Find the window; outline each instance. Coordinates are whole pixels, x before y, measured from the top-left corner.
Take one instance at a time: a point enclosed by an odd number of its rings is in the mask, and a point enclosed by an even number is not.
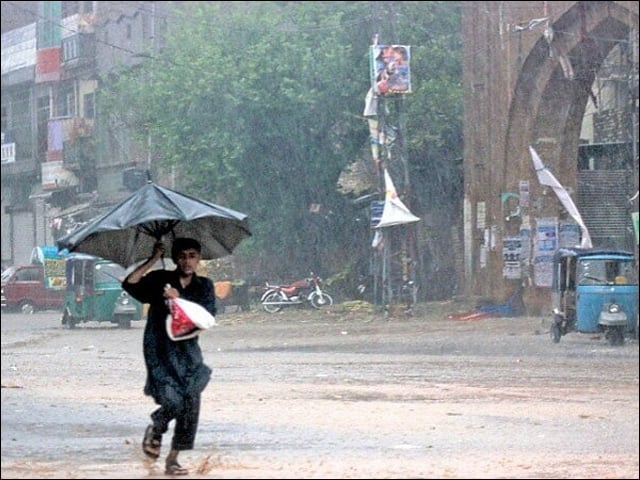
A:
[[[27,268],[19,271],[16,276],[16,280],[19,281],[38,281],[38,270],[33,268]]]
[[[78,49],[79,41],[79,35],[73,35],[73,36],[63,39],[62,46],[63,52],[63,56],[62,58],[63,62],[67,62],[71,60],[75,59],[79,57],[79,47]]]
[[[47,151],[48,145],[48,121],[50,117],[50,100],[49,95],[38,97],[37,102],[37,140],[38,154],[43,154]]]
[[[75,97],[75,91],[73,85],[67,85],[61,89],[58,95],[57,110],[57,116],[76,116]]]
[[[95,93],[88,93],[83,96],[84,117],[87,118],[91,118],[91,119],[95,118]]]
[[[39,16],[40,17],[37,23],[37,48],[55,47],[60,45],[61,37],[61,13],[62,2],[52,1],[46,2],[38,2]]]
[[[3,133],[7,131],[8,125],[8,111],[7,107],[3,105],[1,108],[1,130]]]

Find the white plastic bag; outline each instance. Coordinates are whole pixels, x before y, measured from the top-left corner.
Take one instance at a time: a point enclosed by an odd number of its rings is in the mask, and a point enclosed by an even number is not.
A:
[[[166,321],[166,325],[168,336],[175,341],[183,340],[195,337],[201,332],[210,328],[216,324],[215,317],[208,312],[205,308],[198,304],[182,298],[175,298],[167,301],[170,312],[167,316]]]

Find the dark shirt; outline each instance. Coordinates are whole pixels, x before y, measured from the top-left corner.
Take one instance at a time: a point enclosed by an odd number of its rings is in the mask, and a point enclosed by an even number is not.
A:
[[[175,393],[184,396],[195,396],[204,390],[210,379],[211,370],[204,362],[197,336],[186,340],[174,341],[169,338],[166,328],[166,320],[169,310],[163,297],[165,285],[169,284],[180,292],[180,297],[198,303],[208,310],[212,315],[216,315],[216,303],[213,282],[208,278],[194,275],[189,285],[185,289],[181,285],[178,271],[157,270],[147,273],[137,284],[128,283],[126,279],[122,284],[123,289],[139,301],[150,305],[143,337],[143,350],[147,374],[144,393],[154,398],[157,403],[161,405],[171,400],[166,397]]]

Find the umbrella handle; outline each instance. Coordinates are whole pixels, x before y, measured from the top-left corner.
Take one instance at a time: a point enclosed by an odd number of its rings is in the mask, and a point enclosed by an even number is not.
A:
[[[166,267],[164,253],[163,253],[161,257],[161,261],[162,269],[166,269]],[[164,243],[164,235],[159,236],[161,237],[156,237],[156,241]]]

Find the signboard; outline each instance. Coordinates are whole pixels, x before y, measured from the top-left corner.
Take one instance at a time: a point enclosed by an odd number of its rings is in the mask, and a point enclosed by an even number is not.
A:
[[[15,163],[15,143],[4,143],[3,141],[1,148],[1,164]]]
[[[42,186],[43,190],[49,190],[70,187],[79,185],[79,181],[74,173],[64,168],[63,161],[49,161],[41,163],[42,181]]]
[[[370,228],[374,228],[377,226],[381,219],[384,208],[384,201],[380,200],[381,201],[372,201],[370,205]]]
[[[63,289],[66,285],[66,278],[65,271],[66,265],[64,255],[60,254],[56,246],[38,246],[33,249],[31,257],[31,263],[43,265],[44,269],[45,283],[46,288]]]

